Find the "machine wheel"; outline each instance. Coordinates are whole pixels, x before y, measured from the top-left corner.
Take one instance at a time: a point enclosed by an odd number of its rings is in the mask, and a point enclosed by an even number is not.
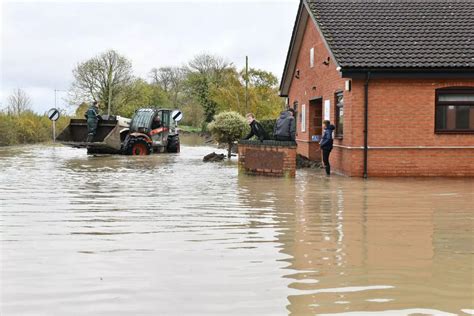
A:
[[[178,134],[173,136],[169,136],[168,138],[167,147],[167,152],[170,153],[179,153],[180,151],[180,142]]]
[[[151,153],[152,149],[150,144],[143,139],[141,138],[131,138],[128,142],[125,153],[126,152],[127,155],[148,155]]]

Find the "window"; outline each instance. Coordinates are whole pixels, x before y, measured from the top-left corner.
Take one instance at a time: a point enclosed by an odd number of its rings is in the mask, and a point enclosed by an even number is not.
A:
[[[450,133],[461,133],[465,132],[474,133],[474,88],[447,88],[443,89],[436,90],[435,130],[436,132],[443,133],[443,132]]]
[[[295,126],[297,126],[298,120],[298,101],[294,101],[293,106],[294,111],[295,111],[294,115],[295,121]],[[296,130],[296,134],[297,136],[297,132]]]
[[[344,99],[342,91],[335,94],[335,103],[336,107],[335,112],[336,135],[336,137],[342,137],[343,135],[344,123]]]
[[[311,48],[310,51],[310,67],[313,68],[314,66],[314,48]]]
[[[302,104],[301,109],[301,131],[304,132],[306,131],[306,109],[305,104]]]

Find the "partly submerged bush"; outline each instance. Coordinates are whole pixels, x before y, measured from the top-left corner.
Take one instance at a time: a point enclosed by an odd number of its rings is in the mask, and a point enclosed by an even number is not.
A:
[[[231,156],[231,150],[234,142],[238,140],[244,136],[249,130],[249,126],[246,120],[243,116],[236,112],[232,111],[222,112],[214,117],[214,120],[208,124],[208,129],[210,132],[219,143],[224,143],[228,145],[228,158],[232,157]]]

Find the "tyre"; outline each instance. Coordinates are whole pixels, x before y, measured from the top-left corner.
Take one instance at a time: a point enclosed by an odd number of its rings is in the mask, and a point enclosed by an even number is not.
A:
[[[180,142],[179,137],[178,135],[168,136],[167,148],[167,152],[170,153],[179,153],[180,151]]]
[[[131,138],[128,142],[126,147],[125,152],[128,155],[147,155],[151,154],[152,150],[151,144],[146,141],[142,138]]]

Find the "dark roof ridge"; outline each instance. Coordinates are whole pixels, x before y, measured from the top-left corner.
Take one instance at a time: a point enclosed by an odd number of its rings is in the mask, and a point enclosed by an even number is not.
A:
[[[424,3],[422,2],[431,3],[435,3],[433,2],[440,3],[471,3],[474,1],[472,0],[305,0],[309,3]]]

